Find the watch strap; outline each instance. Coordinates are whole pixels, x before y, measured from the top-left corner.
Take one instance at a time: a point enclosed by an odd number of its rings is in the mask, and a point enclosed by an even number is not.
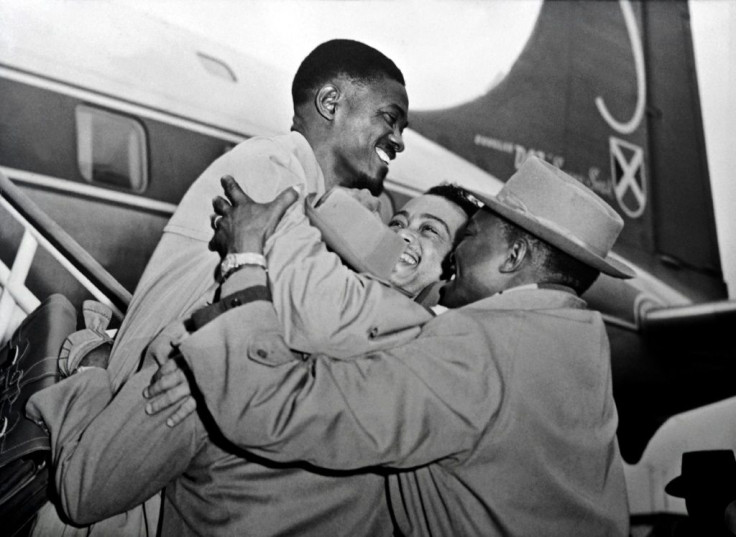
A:
[[[229,310],[258,300],[267,301],[271,301],[271,294],[268,287],[259,285],[247,288],[241,291],[231,294],[212,304],[196,311],[192,314],[187,327],[192,331],[197,330],[208,323]]]
[[[231,253],[226,255],[220,265],[220,273],[221,281],[223,282],[236,270],[245,266],[258,266],[267,271],[267,266],[265,257],[262,254],[250,252],[246,252],[244,253]]]

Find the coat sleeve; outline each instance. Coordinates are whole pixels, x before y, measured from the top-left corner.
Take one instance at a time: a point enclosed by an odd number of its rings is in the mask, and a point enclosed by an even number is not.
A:
[[[358,274],[349,269],[336,254],[327,249],[318,230],[310,225],[305,209],[305,196],[309,193],[304,189],[299,201],[289,208],[273,234],[265,244],[264,252],[268,263],[269,279],[273,300],[286,340],[291,347],[305,353],[324,352],[330,355],[343,358],[381,348],[387,348],[416,337],[419,326],[433,317],[428,311],[405,296],[366,275]],[[213,167],[209,174],[218,177],[218,195],[222,195],[219,178],[224,173],[232,174],[246,193],[258,202],[271,201],[287,187],[315,184],[315,171],[303,156],[298,156],[268,139],[258,139],[248,151],[236,152]]]
[[[211,202],[216,196],[225,196],[219,179],[226,174],[233,176],[247,194],[258,202],[272,201],[281,191],[291,186],[303,184],[305,172],[291,153],[268,139],[252,139],[239,145],[213,162],[189,188],[169,222],[142,275],[115,341],[109,367],[116,391],[139,367],[145,348],[160,331],[174,320],[183,318],[211,299],[217,286],[216,271],[220,259],[217,253],[209,250],[208,245],[214,234],[209,218],[214,212]],[[293,207],[282,227],[289,228],[299,223],[299,207]]]
[[[213,235],[210,221],[213,197],[224,195],[219,179],[226,174],[232,175],[249,196],[259,202],[271,201],[282,191],[291,186],[315,183],[315,171],[293,154],[269,139],[253,139],[241,144],[212,163],[189,189],[169,223],[139,283],[113,348],[110,367],[116,389],[137,369],[145,347],[158,332],[174,320],[185,317],[195,308],[204,305],[206,295],[216,288],[215,271],[220,257],[206,245]],[[350,271],[335,254],[327,250],[317,229],[309,225],[302,199],[289,209],[265,248],[273,299],[287,341],[293,348],[310,353],[320,351],[341,357],[393,345],[417,335],[417,326],[432,317],[425,309],[376,281]]]
[[[327,250],[318,230],[309,224],[302,204],[298,209],[284,218],[283,225],[268,242],[266,248],[273,302],[283,327],[285,339],[292,348],[306,353],[323,352],[336,357],[343,358],[382,348],[387,348],[416,337],[420,326],[433,317],[427,310],[399,292],[365,275],[355,273],[342,263],[337,255]]]
[[[393,350],[372,353],[350,360],[340,360],[317,354],[304,360],[295,359],[281,337],[274,312],[265,301],[241,307],[238,322],[232,310],[182,341],[180,350],[192,371],[215,421],[226,437],[240,447],[277,462],[303,461],[323,468],[345,470],[379,465],[394,468],[407,468],[458,455],[471,449],[498,409],[501,393],[500,376],[488,354],[484,332],[469,319],[450,313],[427,324],[419,338]],[[248,317],[248,329],[243,331],[241,321]]]
[[[76,524],[87,525],[126,511],[143,502],[160,490],[172,479],[183,472],[202,443],[204,436],[197,417],[191,416],[176,428],[165,426],[166,412],[150,417],[144,411],[146,401],[141,394],[156,369],[149,368],[134,375],[113,399],[109,376],[105,370],[94,368],[79,373],[31,397],[26,408],[29,418],[43,422],[50,432],[51,450],[55,484],[62,510]]]

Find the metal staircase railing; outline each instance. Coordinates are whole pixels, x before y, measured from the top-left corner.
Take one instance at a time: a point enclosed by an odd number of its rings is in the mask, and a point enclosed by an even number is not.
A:
[[[131,294],[97,261],[0,171],[0,210],[6,213],[23,227],[23,233],[11,268],[0,260],[0,344],[9,336],[25,315],[37,307],[40,301],[26,285],[26,280],[39,247],[45,250],[97,300],[110,306],[118,318],[122,318],[131,300]],[[6,235],[1,229],[0,234]]]

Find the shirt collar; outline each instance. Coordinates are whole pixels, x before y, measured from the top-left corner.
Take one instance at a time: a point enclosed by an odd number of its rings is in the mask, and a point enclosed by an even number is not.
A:
[[[487,308],[496,309],[529,309],[586,308],[586,303],[571,288],[555,284],[539,283],[514,287],[467,305],[464,307],[469,308],[483,309]]]
[[[539,285],[536,283],[532,283],[530,284],[525,284],[509,288],[499,292],[498,294],[505,294],[516,291],[524,290],[539,289]]]
[[[313,149],[306,138],[302,134],[297,131],[291,131],[287,136],[291,142],[294,151],[298,156],[299,161],[304,170],[304,178],[306,186],[306,190],[305,194],[315,193],[317,200],[325,193],[326,189],[324,175],[320,167]]]

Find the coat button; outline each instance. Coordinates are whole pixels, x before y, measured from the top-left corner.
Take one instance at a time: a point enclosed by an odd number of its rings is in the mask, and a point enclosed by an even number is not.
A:
[[[259,357],[264,359],[268,357],[268,352],[264,349],[261,348],[256,351],[256,353]]]
[[[243,305],[242,304],[241,300],[237,297],[230,299],[230,307],[237,307],[241,305]]]
[[[377,337],[379,333],[379,331],[378,327],[372,327],[369,331],[368,335],[370,339],[373,339]]]

